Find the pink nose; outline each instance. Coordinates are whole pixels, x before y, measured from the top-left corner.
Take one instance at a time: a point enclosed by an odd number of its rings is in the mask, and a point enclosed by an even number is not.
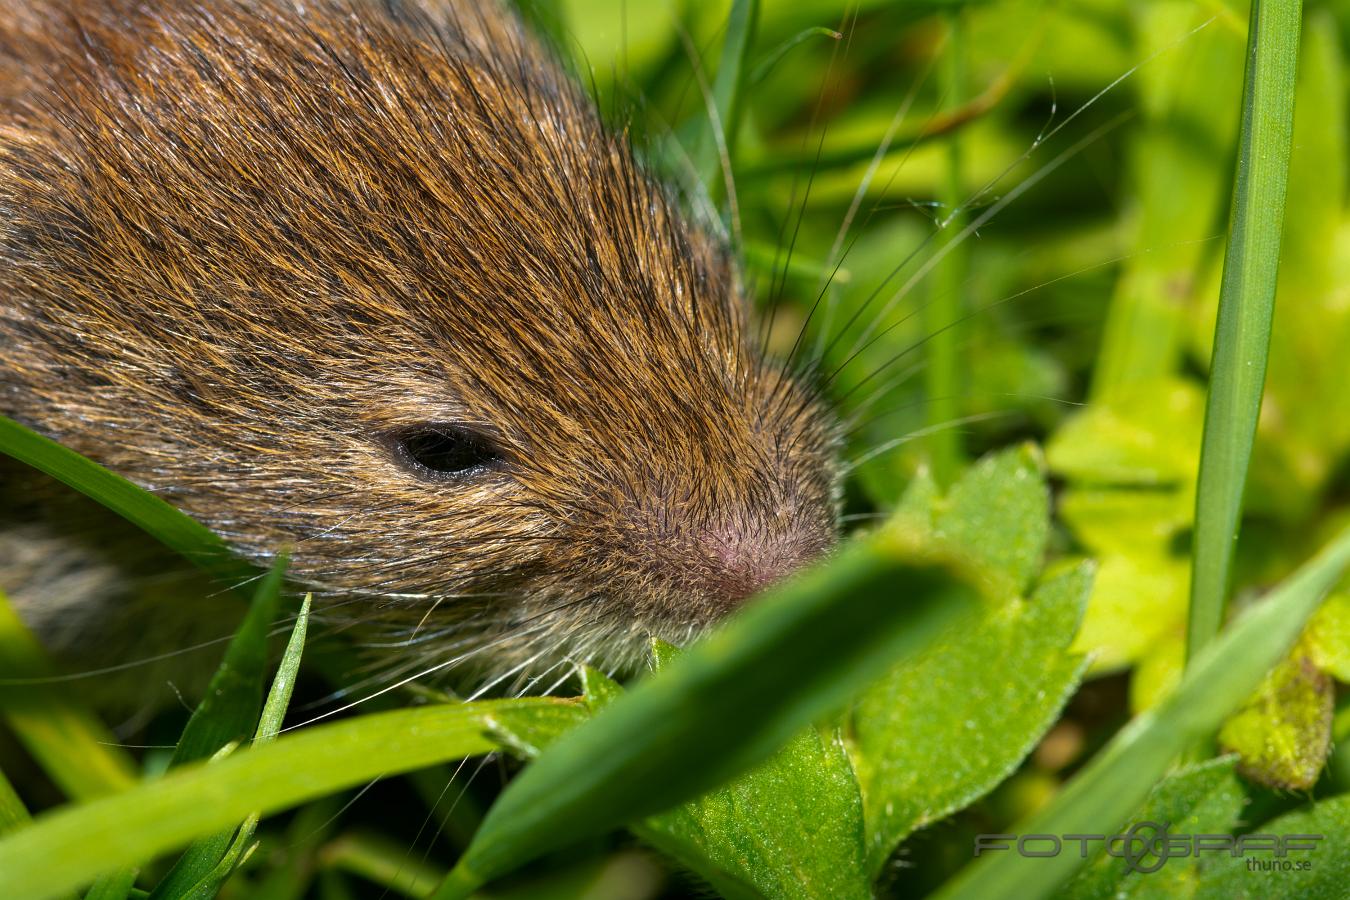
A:
[[[776,528],[754,525],[746,527],[731,525],[712,529],[703,536],[698,559],[689,574],[696,587],[716,602],[730,609],[819,558],[831,545],[832,537],[825,529],[800,523],[787,523]]]

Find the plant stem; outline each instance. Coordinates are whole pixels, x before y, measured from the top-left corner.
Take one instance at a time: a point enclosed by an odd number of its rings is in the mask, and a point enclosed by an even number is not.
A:
[[[950,426],[958,417],[958,399],[960,391],[959,344],[964,330],[952,324],[960,320],[964,307],[964,284],[967,272],[967,254],[963,243],[951,247],[936,274],[932,287],[933,294],[925,308],[925,333],[930,335],[925,373],[927,423],[932,432],[926,440],[935,480],[942,487],[950,486],[961,466],[960,432]],[[941,245],[960,241],[966,218],[960,210],[963,200],[963,150],[960,133],[954,133],[947,142],[946,177],[942,193],[942,209],[949,211],[942,224]],[[942,86],[947,108],[958,108],[963,101],[966,80],[964,23],[959,9],[948,15],[949,31],[943,70]]]
[[[1198,481],[1187,649],[1188,663],[1215,638],[1223,621],[1248,469],[1261,406],[1275,296],[1291,143],[1301,8],[1301,0],[1255,0],[1251,12],[1238,159],[1215,337]]]

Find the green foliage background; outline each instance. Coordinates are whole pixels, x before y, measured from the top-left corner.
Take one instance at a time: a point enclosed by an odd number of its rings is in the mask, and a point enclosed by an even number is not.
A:
[[[0,604],[0,863],[0,895],[53,896],[94,883],[87,896],[330,898],[374,896],[677,897],[712,888],[726,897],[1017,896],[1345,897],[1350,877],[1350,705],[1350,588],[1340,584],[1350,483],[1350,221],[1346,214],[1346,56],[1350,8],[1317,2],[1304,9],[1286,207],[1268,371],[1231,577],[1232,613],[1251,612],[1187,668],[1186,635],[1207,387],[1239,152],[1249,9],[1219,0],[943,3],[816,0],[709,3],[535,0],[524,13],[575,64],[608,118],[631,131],[646,161],[740,252],[770,350],[809,363],[846,426],[847,521],[861,536],[827,568],[779,591],[695,649],[655,648],[656,675],[626,687],[582,669],[568,697],[457,703],[425,692],[382,698],[416,706],[276,734],[305,638],[299,628],[276,676],[263,662],[280,571],[262,585],[209,694],[192,715],[165,713],[144,732],[159,749],[125,751],[67,682],[46,682],[42,650]],[[1254,874],[1230,857],[1175,859],[1150,876],[1100,853],[1083,863],[1002,857],[972,868],[972,836],[985,832],[1109,832],[1148,819],[1185,833],[1249,830],[1325,834],[1307,872]],[[215,541],[138,493],[4,422],[3,448],[102,499],[185,554],[223,566]]]

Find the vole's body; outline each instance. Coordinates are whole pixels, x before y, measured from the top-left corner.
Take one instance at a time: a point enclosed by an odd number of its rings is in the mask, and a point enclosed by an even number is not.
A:
[[[623,657],[649,632],[679,638],[828,546],[835,527],[833,436],[816,405],[751,346],[736,275],[720,247],[686,222],[634,164],[624,141],[604,131],[584,97],[506,16],[432,1],[39,0],[0,12],[0,410],[160,494],[261,562],[285,545],[294,547],[293,576],[321,591],[320,604],[444,637],[416,649],[434,663],[445,646],[517,633],[493,652],[511,664],[568,651]],[[32,547],[84,541],[84,566],[104,539],[50,520],[46,502],[11,506],[0,542],[0,579],[48,634],[84,614],[45,588],[70,566],[36,566]],[[108,573],[137,565],[103,555],[76,593],[96,597]],[[433,473],[408,458],[440,431],[447,471]]]

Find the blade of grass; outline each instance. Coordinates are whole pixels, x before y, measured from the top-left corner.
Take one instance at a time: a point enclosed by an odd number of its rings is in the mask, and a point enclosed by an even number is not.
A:
[[[289,559],[282,553],[258,586],[246,617],[228,646],[221,664],[213,676],[202,701],[193,712],[181,735],[170,764],[174,766],[210,757],[231,741],[243,740],[258,724],[268,662],[267,637],[277,616],[284,573]]]
[[[90,888],[84,896],[84,900],[125,900],[131,896],[138,870],[132,869],[120,869],[115,872],[99,878]]]
[[[1301,19],[1301,0],[1254,0],[1251,11],[1238,158],[1215,336],[1198,480],[1186,659],[1194,660],[1218,633],[1223,621],[1249,463],[1261,407],[1275,298],[1293,124],[1295,81]]]
[[[254,738],[254,747],[272,743],[280,732],[296,681],[306,639],[312,596],[307,594],[298,615],[290,638],[262,711]],[[185,896],[194,900],[211,900],[232,873],[253,850],[251,843],[261,816],[256,811],[241,824],[228,848],[215,867]]]
[[[705,124],[697,144],[697,169],[712,198],[716,199],[720,184],[730,198],[732,190],[731,162],[738,132],[746,79],[745,66],[759,14],[759,0],[733,0],[727,20],[727,28],[716,76],[707,101]]]
[[[754,68],[750,75],[749,81],[750,85],[757,85],[764,80],[791,50],[814,37],[823,37],[838,41],[844,36],[836,30],[822,26],[815,26],[804,29],[780,44],[768,53]]]
[[[1350,531],[1348,527],[1320,552],[1236,622],[1194,660],[1177,689],[1158,706],[1133,719],[1098,753],[1042,811],[1010,829],[1013,834],[1052,834],[1115,833],[1178,756],[1209,735],[1250,696],[1267,672],[1284,656],[1324,597],[1350,562]],[[936,895],[947,900],[1049,897],[1084,861],[1075,852],[1052,857],[1025,858],[1009,851],[985,856],[963,870]]]
[[[196,521],[159,498],[74,452],[0,415],[0,452],[40,470],[93,499],[143,530],[168,547],[229,585],[251,581],[259,571],[233,555],[221,538]]]
[[[116,736],[84,707],[74,701],[59,683],[47,683],[53,670],[40,645],[18,617],[4,595],[0,593],[0,715],[44,771],[68,797],[81,801],[127,788],[137,781],[136,767],[129,756],[119,748]]]
[[[92,881],[99,874],[121,866],[134,865],[259,813],[263,815],[377,779],[498,749],[488,732],[490,722],[540,716],[582,720],[588,714],[575,702],[545,697],[416,708],[380,713],[300,730],[265,746],[242,750],[215,762],[195,762],[125,792],[43,814],[31,825],[0,839],[0,867],[8,894],[30,900],[43,900]]]
[[[613,702],[589,722],[562,737],[509,785],[488,813],[475,839],[435,898],[461,897],[541,854],[690,799],[766,758],[802,727],[840,705],[882,671],[928,646],[941,632],[975,605],[951,570],[929,559],[916,561],[902,531],[894,527],[842,551],[831,564],[811,570],[741,612],[723,628],[690,648],[679,661]]]
[[[340,794],[309,804],[299,810],[287,825],[285,831],[272,838],[270,847],[266,848],[267,870],[251,885],[249,900],[300,900],[313,896],[310,887],[314,879],[320,848],[331,840],[344,806],[344,797]]]
[[[31,817],[27,809],[15,791],[7,777],[0,770],[0,834],[10,832],[31,821]]]
[[[234,636],[204,698],[190,718],[176,749],[170,766],[208,758],[230,743],[244,739],[249,733],[274,735],[284,711],[260,709],[268,662],[267,640],[279,606],[280,592],[287,559],[283,553],[260,585],[244,622]],[[215,881],[209,891],[200,884],[212,879],[224,860],[241,851],[236,834],[253,833],[246,825],[228,828],[193,842],[151,893],[151,900],[163,900],[214,895]],[[288,703],[295,672],[287,673],[287,664],[298,666],[298,652],[294,647],[297,632],[303,644],[304,626],[308,612],[308,597],[294,628],[287,651],[268,698],[269,706],[274,703],[278,683],[283,685],[284,701]]]
[[[445,877],[445,870],[414,856],[406,846],[377,835],[362,833],[354,833],[340,836],[321,850],[320,865],[358,876],[390,892],[413,898],[423,897]]]
[[[946,171],[941,197],[946,214],[941,224],[940,247],[950,245],[932,283],[932,298],[924,307],[924,333],[930,335],[924,372],[926,399],[925,411],[930,433],[925,439],[935,479],[944,490],[952,484],[962,463],[961,429],[949,426],[959,418],[957,402],[961,395],[960,376],[961,365],[960,348],[964,341],[963,316],[963,297],[969,245],[960,239],[965,227],[962,142],[959,130],[949,137],[946,149]],[[950,109],[959,108],[964,101],[966,76],[966,39],[961,7],[957,7],[946,15],[949,30],[942,73],[941,89]]]

